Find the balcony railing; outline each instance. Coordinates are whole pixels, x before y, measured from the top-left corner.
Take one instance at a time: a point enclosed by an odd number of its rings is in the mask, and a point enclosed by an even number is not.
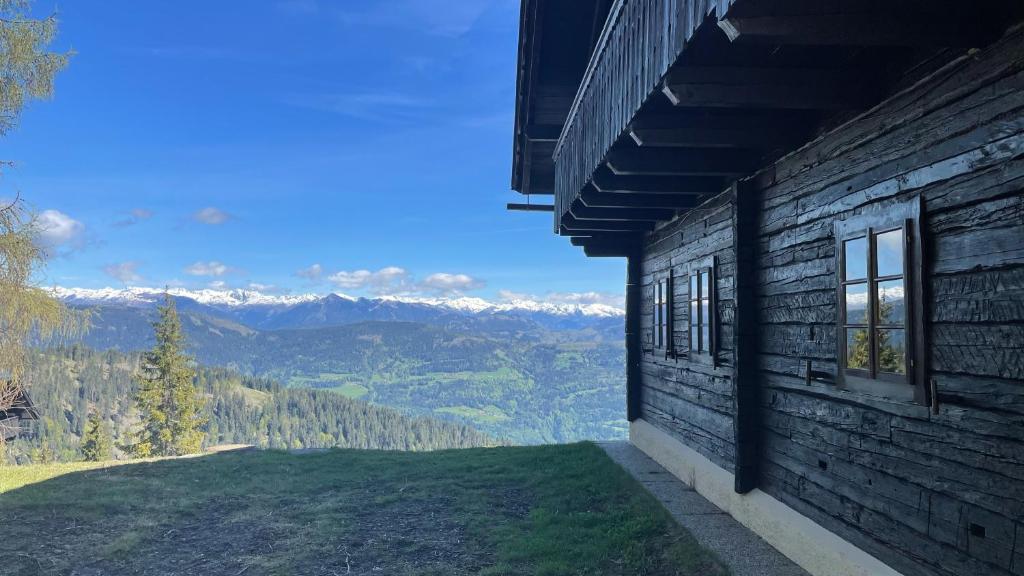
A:
[[[662,78],[676,60],[705,18],[714,10],[723,13],[733,0],[618,0],[611,10],[578,91],[554,153],[556,171],[555,182],[555,228],[557,233],[561,218],[570,208],[608,151],[623,132],[648,96],[657,88]]]

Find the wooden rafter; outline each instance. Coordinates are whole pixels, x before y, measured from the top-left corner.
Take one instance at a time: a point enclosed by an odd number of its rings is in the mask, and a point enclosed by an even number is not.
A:
[[[725,188],[724,178],[720,177],[694,176],[639,176],[617,175],[606,167],[602,166],[595,171],[591,183],[593,190],[600,192],[621,192],[697,196],[719,192]]]
[[[663,84],[662,91],[674,106],[689,108],[735,108],[809,110],[843,110],[860,108],[872,100],[876,91],[859,75],[848,71],[784,68],[694,67],[682,66],[670,72]]]
[[[748,151],[708,148],[656,148],[646,149],[633,147],[625,149],[614,150],[607,155],[606,164],[610,171],[617,175],[660,175],[737,177],[750,171],[754,166],[757,156]]]

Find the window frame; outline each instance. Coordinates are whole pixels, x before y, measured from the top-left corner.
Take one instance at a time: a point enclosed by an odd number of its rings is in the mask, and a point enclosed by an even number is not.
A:
[[[654,292],[652,302],[653,321],[652,326],[652,338],[653,350],[664,352],[667,357],[675,353],[674,340],[674,297],[672,268],[668,268],[654,276],[653,288]]]
[[[687,357],[693,360],[713,364],[717,357],[718,347],[717,274],[715,256],[709,256],[691,262],[687,269],[686,275],[687,281],[686,313]],[[706,298],[708,302],[707,307],[709,318],[703,318],[701,302]],[[701,276],[707,276],[708,295],[703,295]],[[702,329],[706,325],[708,334],[708,342],[703,342]],[[693,337],[695,328],[698,339],[697,347],[694,347]],[[692,315],[694,308],[699,315],[695,324]],[[698,294],[693,295],[693,287],[696,282]]]
[[[916,197],[893,206],[876,207],[871,211],[835,223],[836,271],[836,333],[837,383],[840,388],[890,399],[928,404],[930,392],[925,384],[924,308],[923,277],[923,256],[920,217],[921,198]],[[878,330],[902,329],[904,334],[904,375],[880,371]],[[902,279],[904,296],[902,324],[879,322],[877,309],[878,283]],[[878,275],[877,236],[897,230],[901,232],[902,274]],[[847,329],[866,329],[870,342],[868,365],[866,369],[848,367]],[[865,277],[850,280],[846,278],[846,242],[862,238],[866,240]],[[847,318],[846,287],[860,284],[866,285],[866,323],[849,323]]]

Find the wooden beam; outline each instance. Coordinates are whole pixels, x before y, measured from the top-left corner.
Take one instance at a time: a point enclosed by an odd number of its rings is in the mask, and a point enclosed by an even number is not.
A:
[[[691,176],[719,176],[733,178],[747,174],[755,168],[756,156],[747,151],[706,148],[630,148],[614,150],[609,153],[606,160],[607,167],[616,175],[668,175]]]
[[[633,121],[628,128],[630,136],[639,147],[708,147],[769,149],[790,145],[805,135],[808,130],[806,121],[802,122],[795,117],[776,114],[772,116],[735,114],[723,115],[691,115],[682,113],[677,117],[671,114],[641,117]]]
[[[575,218],[570,214],[562,216],[562,228],[570,233],[575,232],[584,231],[603,232],[601,231],[640,232],[651,231],[654,227],[654,222],[634,221],[586,220],[580,220]]]
[[[936,10],[925,10],[921,4],[914,3],[915,10],[899,10],[898,6],[871,13],[851,14],[788,15],[771,15],[740,17],[729,16],[717,22],[731,42],[754,44],[814,46],[875,46],[940,48],[944,47],[967,48],[984,46],[996,37],[998,33],[994,22],[989,22],[982,13],[986,9],[979,6],[956,6],[943,2],[936,2]]]
[[[575,246],[582,246],[586,244],[604,243],[613,244],[623,244],[636,245],[643,239],[639,233],[631,232],[593,232],[586,236],[573,236],[570,240],[571,244]]]
[[[639,208],[627,207],[593,207],[582,205],[578,199],[571,208],[570,213],[576,218],[583,220],[633,221],[642,221],[653,222],[669,220],[675,215],[675,211],[670,209]]]
[[[617,175],[605,166],[601,166],[593,173],[591,184],[595,190],[601,192],[618,192],[683,195],[696,196],[718,193],[726,187],[725,179],[719,176],[710,177],[706,176],[635,176]]]
[[[625,192],[612,192],[608,193],[585,191],[579,197],[584,206],[599,208],[657,208],[677,210],[691,208],[699,204],[699,199],[691,195],[649,194]]]
[[[584,246],[584,252],[587,257],[629,257],[636,251],[632,248],[619,246]]]
[[[507,210],[514,211],[541,212],[554,212],[554,205],[537,204],[507,203]]]
[[[734,475],[734,488],[737,493],[746,493],[757,487],[759,482],[760,440],[761,431],[760,416],[760,379],[757,366],[760,333],[758,319],[758,236],[760,212],[759,191],[751,180],[743,180],[734,184],[731,191],[733,210],[732,228],[733,250],[736,259],[734,275],[736,302],[732,340],[735,373],[734,386],[736,417],[733,422],[735,452]]]
[[[872,101],[876,92],[862,76],[848,71],[813,69],[791,69],[720,67],[715,68],[682,66],[672,71],[663,82],[662,91],[674,106],[690,108],[733,108],[811,110],[845,110],[862,108]]]

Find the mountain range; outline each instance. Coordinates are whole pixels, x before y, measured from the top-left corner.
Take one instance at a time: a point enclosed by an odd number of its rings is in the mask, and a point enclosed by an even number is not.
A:
[[[399,410],[408,415],[440,418],[467,424],[501,440],[524,443],[619,438],[625,431],[622,383],[624,378],[623,312],[604,305],[561,305],[524,300],[496,303],[474,298],[433,299],[388,297],[355,298],[338,294],[319,296],[272,296],[252,291],[172,290],[187,339],[188,350],[202,366],[223,367],[243,374],[271,378],[287,387],[325,390]],[[165,291],[141,288],[95,290],[58,288],[56,294],[72,307],[89,311],[89,329],[78,343],[95,350],[117,350],[130,354],[153,346],[152,323]]]
[[[336,293],[324,295],[271,295],[249,290],[191,290],[172,288],[165,291],[174,298],[179,309],[218,318],[233,320],[251,328],[261,330],[320,327],[371,321],[397,321],[437,323],[466,317],[520,319],[530,320],[550,329],[568,329],[610,324],[621,325],[625,310],[600,303],[578,304],[550,303],[527,299],[516,299],[497,303],[474,297],[434,298],[389,296],[374,298],[354,297]],[[75,307],[102,307],[153,308],[163,300],[165,290],[141,287],[92,289],[56,287],[53,291],[57,297]]]

